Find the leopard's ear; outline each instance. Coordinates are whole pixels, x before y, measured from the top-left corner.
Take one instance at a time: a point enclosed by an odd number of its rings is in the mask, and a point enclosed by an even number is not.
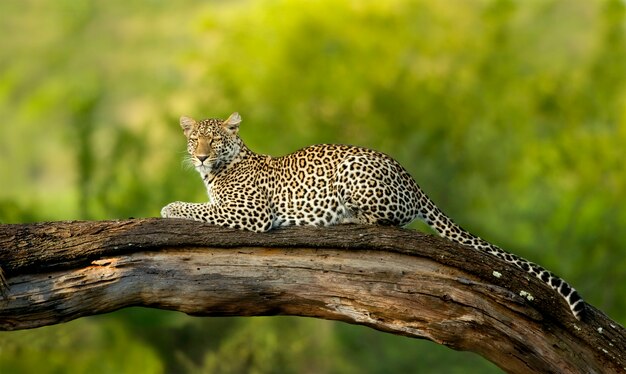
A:
[[[241,122],[241,116],[236,112],[232,113],[227,119],[223,121],[222,125],[226,131],[234,135],[237,135],[239,129],[239,125]]]
[[[189,117],[183,116],[180,119],[180,125],[183,130],[185,136],[188,138],[190,133],[197,124],[197,122],[193,119]]]

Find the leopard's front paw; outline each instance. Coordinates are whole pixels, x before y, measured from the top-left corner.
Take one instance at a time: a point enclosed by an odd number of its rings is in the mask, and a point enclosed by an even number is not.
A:
[[[184,211],[183,206],[184,208],[184,203],[179,201],[174,202],[170,203],[161,209],[161,217],[166,218],[185,218]]]

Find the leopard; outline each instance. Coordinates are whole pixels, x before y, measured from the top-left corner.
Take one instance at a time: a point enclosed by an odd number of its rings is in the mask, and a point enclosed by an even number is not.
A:
[[[161,209],[162,218],[178,218],[194,220],[236,229],[263,232],[282,227],[297,225],[326,226],[344,224],[359,224],[404,226],[416,219],[422,220],[440,236],[451,241],[497,257],[520,268],[528,274],[539,279],[556,291],[566,302],[575,318],[581,320],[587,305],[577,291],[567,282],[545,268],[509,252],[474,235],[454,222],[426,195],[406,169],[390,156],[368,148],[338,144],[323,144],[310,146],[281,157],[276,157],[255,153],[246,146],[239,135],[241,117],[236,111],[226,119],[211,118],[198,121],[186,116],[180,117],[180,125],[187,140],[188,160],[202,177],[209,199],[207,203],[172,202]]]

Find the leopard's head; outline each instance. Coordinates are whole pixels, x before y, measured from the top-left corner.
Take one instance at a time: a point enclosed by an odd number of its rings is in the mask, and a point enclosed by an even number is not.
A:
[[[191,118],[183,116],[180,120],[180,124],[187,139],[187,149],[190,156],[190,161],[198,171],[204,177],[208,174],[215,172],[232,161],[239,152],[241,148],[241,142],[238,136],[239,125],[241,122],[241,118],[239,114],[235,112],[229,116],[226,120],[218,119],[206,119],[198,122]]]

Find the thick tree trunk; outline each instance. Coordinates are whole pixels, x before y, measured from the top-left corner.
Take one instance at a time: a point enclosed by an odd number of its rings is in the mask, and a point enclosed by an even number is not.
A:
[[[0,330],[33,328],[136,305],[179,311],[198,316],[296,315],[336,320],[365,325],[386,332],[431,340],[455,349],[476,352],[510,372],[626,372],[626,330],[590,305],[583,321],[577,321],[557,293],[522,271],[492,256],[432,236],[398,228],[350,225],[327,228],[295,227],[262,234],[238,231],[185,220],[138,219],[119,221],[61,222],[9,225],[0,225],[0,262],[10,287],[0,305]]]

